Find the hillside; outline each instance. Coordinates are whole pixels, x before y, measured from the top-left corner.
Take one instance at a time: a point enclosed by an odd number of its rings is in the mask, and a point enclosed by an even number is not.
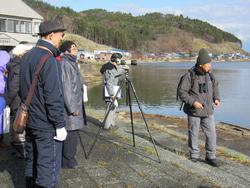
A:
[[[211,52],[218,53],[222,52],[231,53],[245,53],[239,46],[234,43],[230,42],[226,42],[219,44],[211,43],[201,39],[194,38],[190,38],[182,34],[182,35],[164,37],[159,37],[158,40],[160,41],[152,41],[152,42],[149,49],[152,49],[149,51],[154,51],[155,47],[156,48],[163,51],[163,50],[171,52],[174,51],[190,51],[190,49],[192,49],[191,51],[199,51],[199,49],[203,48],[210,49]],[[112,48],[112,47],[105,45],[99,44],[86,38],[79,35],[68,33],[67,32],[64,38],[66,40],[71,40],[75,42],[79,49],[84,49],[88,51],[101,50],[108,50]]]
[[[107,50],[111,49],[111,47],[104,45],[96,43],[95,42],[78,35],[69,33],[66,33],[65,37],[63,38],[66,40],[71,40],[75,42],[79,49],[84,49],[89,51],[100,50]]]
[[[118,12],[107,12],[106,10],[98,9],[76,12],[67,7],[58,8],[42,1],[32,0],[23,0],[45,18],[46,20],[55,19],[63,23],[69,32],[80,35],[99,44],[103,44],[117,48],[140,52],[189,52],[196,51],[201,47],[207,47],[212,53],[229,53],[235,50],[238,52],[243,52],[241,49],[242,41],[230,33],[221,30],[213,26],[206,22],[201,21],[197,19],[191,19],[182,15],[176,16],[171,14],[151,13],[141,16],[134,16],[130,14]]]
[[[148,40],[148,45],[147,49],[150,51],[155,52],[155,48],[159,51],[170,52],[196,52],[200,50],[198,49],[204,48],[209,49],[210,52],[217,53],[238,53],[245,54],[246,52],[237,44],[233,42],[213,43],[207,41],[203,39],[194,37],[192,33],[184,32],[186,31],[176,30],[177,31],[167,35],[158,35],[157,39],[149,41]]]

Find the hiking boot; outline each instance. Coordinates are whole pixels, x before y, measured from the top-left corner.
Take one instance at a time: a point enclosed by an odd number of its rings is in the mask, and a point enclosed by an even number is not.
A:
[[[200,159],[198,158],[194,158],[190,157],[190,160],[195,163],[200,161]]]
[[[214,167],[219,167],[218,163],[216,159],[213,159],[205,158],[206,163]]]
[[[34,188],[35,186],[35,182],[33,178],[34,177],[26,177],[25,180],[26,184],[26,188]]]
[[[62,168],[65,169],[77,169],[81,167],[77,164],[76,160],[73,165],[72,163],[74,162],[72,162],[70,165],[69,162],[66,166],[66,164],[62,165]]]
[[[63,169],[77,169],[81,167],[79,165],[75,165],[73,166],[62,166]]]

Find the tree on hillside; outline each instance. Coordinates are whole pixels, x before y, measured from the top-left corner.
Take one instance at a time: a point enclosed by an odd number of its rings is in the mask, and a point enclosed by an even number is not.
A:
[[[78,12],[76,12],[68,7],[64,7],[58,8],[42,1],[32,0],[24,0],[27,4],[35,9],[46,19],[56,19],[64,23],[69,32],[72,32],[78,34],[96,42],[102,44],[110,45],[117,48],[139,51],[150,49],[150,41],[159,41],[159,36],[167,38],[170,36],[175,36],[176,30],[180,30],[193,36],[204,40],[210,42],[214,43],[231,42],[239,44],[241,47],[242,43],[238,38],[231,34],[223,31],[213,26],[206,22],[201,21],[197,19],[191,19],[182,15],[178,16],[170,14],[154,13],[150,13],[140,16],[133,16],[130,14],[118,12],[111,12],[101,9],[94,9]],[[188,41],[181,40],[185,43]],[[175,39],[178,41],[180,37]]]

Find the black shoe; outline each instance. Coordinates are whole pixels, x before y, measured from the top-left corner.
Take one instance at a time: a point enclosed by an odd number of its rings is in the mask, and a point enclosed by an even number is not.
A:
[[[33,188],[47,188],[36,184],[35,184],[35,187]]]
[[[35,182],[33,178],[34,177],[26,177],[25,180],[26,184],[26,188],[34,188],[35,186]]]
[[[216,159],[213,159],[205,158],[206,163],[214,167],[219,167],[219,166]]]
[[[195,163],[200,161],[200,159],[198,158],[194,158],[190,157],[190,160]]]
[[[77,169],[81,167],[79,165],[75,165],[73,166],[62,166],[63,169]]]

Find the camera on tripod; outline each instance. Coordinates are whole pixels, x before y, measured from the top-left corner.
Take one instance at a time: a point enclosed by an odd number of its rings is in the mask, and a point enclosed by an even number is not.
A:
[[[129,66],[127,65],[122,65],[122,69],[124,70],[126,75],[129,73]]]
[[[126,64],[119,68],[121,68],[126,71],[124,73],[116,75],[116,78],[124,75],[125,73],[125,79],[121,79],[121,83],[119,85],[117,90],[115,91],[114,100],[111,100],[105,113],[105,116],[102,122],[101,127],[100,125],[98,131],[96,134],[92,145],[90,148],[88,153],[85,154],[86,158],[88,158],[97,141],[99,135],[101,131],[104,127],[110,113],[115,107],[115,105],[116,99],[118,95],[122,88],[122,85],[125,84],[126,86],[126,103],[129,107],[131,128],[133,130],[131,130],[133,142],[133,147],[135,147],[135,134],[134,125],[132,105],[132,94],[139,109],[147,131],[158,159],[158,162],[161,163],[161,162],[156,146],[155,142],[152,136],[147,122],[143,111],[137,95],[136,94],[135,88],[133,84],[128,75],[129,69],[129,68]]]

